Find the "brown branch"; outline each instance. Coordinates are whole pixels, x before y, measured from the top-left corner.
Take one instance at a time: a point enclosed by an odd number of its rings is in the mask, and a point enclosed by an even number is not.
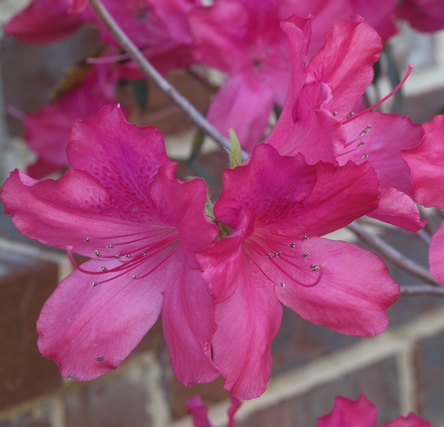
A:
[[[202,116],[197,109],[172,86],[152,65],[144,56],[137,47],[122,30],[103,4],[100,0],[90,0],[90,5],[121,47],[138,66],[142,73],[148,78],[152,79],[160,89],[164,93],[174,101],[204,133],[211,137],[216,143],[227,150],[231,151],[231,145],[229,141]],[[243,157],[245,158],[249,155],[243,152]]]
[[[407,296],[430,295],[444,297],[444,287],[440,287],[424,284],[419,285],[411,285],[401,286],[401,295]]]

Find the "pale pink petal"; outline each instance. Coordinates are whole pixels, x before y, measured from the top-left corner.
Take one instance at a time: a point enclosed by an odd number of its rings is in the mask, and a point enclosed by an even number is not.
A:
[[[444,115],[436,115],[432,121],[423,125],[424,133],[424,138],[420,144],[413,150],[403,152],[402,157],[407,163],[411,171],[412,187],[409,195],[417,201],[427,207],[437,207],[444,208],[444,193],[443,189],[444,183]]]
[[[252,73],[241,73],[231,78],[219,91],[213,100],[210,106],[207,117],[210,122],[223,134],[227,136],[230,129],[234,130],[243,148],[248,151],[252,150],[254,146],[260,142],[264,134],[265,130],[273,104],[276,102],[271,80],[265,80],[259,79]]]
[[[314,82],[324,82],[330,86],[332,93],[332,99],[324,108],[335,114],[336,118],[341,121],[349,114],[358,99],[362,95],[373,79],[373,63],[377,61],[382,48],[381,39],[375,30],[367,22],[336,21],[333,25],[331,30],[326,34],[326,44],[311,60],[307,68],[307,83]],[[355,49],[364,45],[365,49]]]
[[[379,220],[400,227],[413,232],[419,231],[426,224],[426,220],[421,221],[418,207],[412,199],[408,195],[393,188],[383,189],[379,201],[378,209],[366,215]]]
[[[89,275],[76,271],[62,281],[42,309],[37,325],[39,335],[38,346],[43,355],[56,361],[63,376],[74,378],[81,381],[87,381],[95,378],[118,366],[136,346],[158,318],[163,302],[162,290],[170,280],[174,280],[175,269],[166,269],[154,275],[142,285],[128,274],[118,277],[113,273],[100,275],[100,283],[95,288],[91,285],[97,279],[97,275]],[[99,270],[102,262],[94,260],[86,263],[83,267],[90,270]]]
[[[440,283],[444,285],[444,264],[443,260],[444,258],[444,226],[442,222],[438,230],[434,235],[429,249],[429,258],[430,270],[432,274]]]
[[[13,36],[26,43],[46,43],[54,41],[67,36],[77,30],[84,22],[84,16],[77,14],[72,14],[68,13],[71,0],[33,0],[25,9],[11,19],[5,26],[5,33]]]
[[[377,413],[375,407],[365,396],[361,395],[358,400],[353,400],[340,396],[336,396],[333,411],[329,414],[318,419],[316,427],[377,427]]]
[[[290,263],[284,263],[286,274],[282,276],[282,282],[286,286],[276,286],[276,295],[281,302],[291,308],[305,319],[315,324],[319,324],[342,333],[361,336],[372,336],[380,333],[387,327],[388,319],[385,310],[399,298],[399,285],[390,278],[387,268],[381,258],[350,243],[311,237],[302,242],[293,249],[302,254],[306,253],[304,260],[307,266],[303,270],[302,261],[300,266],[296,265],[292,268]],[[263,270],[268,273],[271,271],[271,266]],[[289,279],[286,275],[299,279]],[[308,265],[315,265],[311,270]],[[280,279],[274,274],[278,282]]]

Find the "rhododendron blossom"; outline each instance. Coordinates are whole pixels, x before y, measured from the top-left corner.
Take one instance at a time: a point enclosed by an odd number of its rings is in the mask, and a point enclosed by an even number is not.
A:
[[[444,146],[443,142],[444,128],[444,115],[438,115],[430,122],[423,124],[425,134],[424,139],[420,145],[413,150],[403,153],[403,157],[406,161],[411,170],[412,182],[412,186],[410,194],[414,199],[426,207],[433,207],[444,208]],[[444,226],[442,222],[440,227],[433,237],[429,250],[429,257],[430,271],[440,283],[444,285],[444,265],[442,261],[444,254]]]
[[[67,168],[69,164],[66,154],[66,148],[71,130],[76,120],[83,119],[96,112],[105,104],[111,104],[116,102],[115,85],[118,76],[111,64],[95,65],[79,84],[64,94],[57,100],[35,113],[23,116],[23,121],[25,128],[25,141],[38,156],[37,163],[28,168],[29,175],[35,178],[40,178],[55,170]]]
[[[322,162],[310,167],[302,157],[282,157],[267,143],[255,148],[247,164],[224,172],[222,195],[213,208],[218,221],[229,226],[234,231],[197,255],[216,301],[216,317],[217,329],[212,342],[210,356],[225,379],[225,386],[233,396],[243,399],[254,398],[263,393],[271,372],[271,344],[280,326],[283,304],[291,308],[305,319],[343,333],[370,337],[383,331],[388,321],[385,311],[399,296],[399,287],[389,276],[383,261],[377,256],[349,243],[319,238],[325,234],[340,229],[355,219],[375,209],[379,195],[377,179],[369,162],[358,166],[350,162],[341,168]]]
[[[63,280],[43,307],[37,326],[39,335],[38,346],[43,355],[55,359],[63,375],[81,380],[93,379],[118,366],[140,341],[161,314],[165,337],[175,373],[183,384],[212,381],[218,374],[203,351],[215,330],[212,298],[207,292],[207,284],[203,279],[193,252],[208,247],[218,233],[218,228],[205,217],[206,186],[202,180],[196,179],[183,183],[174,178],[175,165],[167,158],[161,134],[154,128],[139,128],[126,122],[118,107],[105,107],[97,114],[74,126],[67,151],[72,168],[58,180],[36,181],[16,170],[4,184],[1,197],[16,226],[23,234],[55,247],[67,249],[77,269]],[[78,266],[72,257],[72,253],[90,257],[90,261]]]
[[[371,402],[362,394],[357,400],[353,400],[340,396],[336,396],[333,411],[329,414],[318,419],[317,427],[377,427],[377,411],[375,405]],[[425,421],[411,412],[407,417],[400,416],[394,420],[379,426],[382,427],[431,427],[431,423]]]
[[[413,124],[407,117],[370,111],[354,112],[355,107],[373,78],[372,64],[378,59],[382,47],[380,38],[374,29],[364,21],[336,21],[326,36],[326,45],[306,64],[306,51],[310,38],[310,21],[294,15],[280,24],[289,37],[291,65],[290,86],[281,116],[265,142],[274,146],[281,154],[290,155],[303,154],[309,163],[314,164],[320,160],[342,165],[351,160],[357,164],[371,162],[377,174],[382,192],[379,208],[371,216],[415,232],[423,226],[416,206],[407,194],[410,188],[410,171],[401,155],[401,151],[413,148],[420,143],[423,137],[421,126]],[[366,46],[366,48],[356,50],[356,46]]]

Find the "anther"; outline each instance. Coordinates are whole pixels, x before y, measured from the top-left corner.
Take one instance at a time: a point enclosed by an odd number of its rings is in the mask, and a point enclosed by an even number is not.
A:
[[[101,267],[101,271],[107,271],[107,267],[103,266]]]
[[[280,285],[279,286],[283,288],[287,285],[284,283],[280,283]]]
[[[120,259],[120,255],[115,255],[116,260],[117,259]]]
[[[294,243],[291,243],[290,246],[291,248],[295,248],[296,247],[296,243],[292,242]]]
[[[107,248],[112,248],[115,246],[113,244],[109,244],[108,243]]]
[[[96,282],[92,282],[91,285],[92,287],[96,287],[97,285],[97,283]]]
[[[85,239],[86,242],[90,242],[92,240],[88,237],[86,238]]]
[[[304,252],[302,255],[303,258],[305,258],[310,254],[308,252]]]
[[[137,209],[136,208],[132,208],[132,212],[135,213],[137,212]]]
[[[276,258],[280,256],[281,254],[282,256],[282,252],[280,251],[278,253],[277,251],[274,255],[275,258],[276,256]]]
[[[126,256],[125,254],[126,258],[130,258],[131,256],[131,254],[126,254]]]
[[[133,278],[131,279],[136,279],[136,275],[133,274],[131,277]]]
[[[310,268],[312,271],[316,271],[320,268],[315,264],[311,264],[310,267]]]
[[[142,256],[146,256],[146,252],[141,252]]]
[[[303,238],[303,240],[307,240],[309,237],[306,235],[304,235]]]
[[[360,142],[357,146],[357,147],[361,147],[364,146],[364,142]]]
[[[334,117],[338,114],[337,111],[333,111],[332,114],[333,118]]]
[[[354,112],[350,112],[346,117],[346,119],[349,119],[355,115],[355,113]]]
[[[363,154],[359,157],[363,159],[365,158],[368,158],[368,154],[364,153],[366,154]]]
[[[100,252],[96,250],[95,253],[96,256],[101,256],[101,253]]]

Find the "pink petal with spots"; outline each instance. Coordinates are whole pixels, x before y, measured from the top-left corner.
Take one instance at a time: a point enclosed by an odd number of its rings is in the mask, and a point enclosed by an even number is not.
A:
[[[350,243],[311,237],[293,248],[301,254],[308,254],[304,259],[305,264],[294,265],[282,257],[282,263],[278,258],[275,263],[282,268],[281,279],[285,286],[276,286],[276,295],[281,302],[291,308],[303,318],[315,324],[323,325],[333,330],[350,335],[373,336],[384,331],[388,324],[388,318],[385,312],[387,308],[395,302],[399,296],[399,285],[390,278],[386,265],[381,258]],[[276,268],[271,265],[262,268],[269,277]],[[278,277],[276,272],[273,277]]]
[[[307,68],[307,83],[316,82],[324,82],[330,86],[332,93],[332,100],[328,102],[325,108],[332,113],[335,112],[337,120],[343,120],[352,109],[359,98],[365,91],[373,79],[373,73],[372,64],[378,60],[382,47],[381,39],[377,33],[368,23],[360,21],[355,22],[349,21],[336,21],[333,25],[331,30],[326,34],[326,44],[311,60]],[[363,45],[366,49],[360,49]]]

